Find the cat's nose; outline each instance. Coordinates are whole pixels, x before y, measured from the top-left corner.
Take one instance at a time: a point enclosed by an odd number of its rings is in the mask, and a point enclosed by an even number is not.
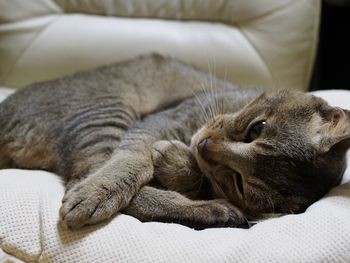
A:
[[[212,140],[210,138],[206,138],[204,139],[198,143],[197,148],[198,151],[201,155],[205,153],[207,150],[208,145],[212,143]]]

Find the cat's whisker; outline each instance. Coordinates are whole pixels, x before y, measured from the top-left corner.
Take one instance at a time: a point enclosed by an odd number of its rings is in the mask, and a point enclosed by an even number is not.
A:
[[[221,98],[220,112],[218,113],[223,114],[224,114],[224,97]],[[225,65],[224,81],[224,88],[226,88],[227,84],[227,66]]]
[[[207,64],[209,73],[210,83],[209,89],[210,93],[206,96],[208,96],[209,105],[211,109],[212,116],[213,120],[214,118],[217,114],[216,101],[216,95],[214,89],[216,89],[216,76],[214,79],[214,84],[213,81],[213,76],[216,75],[216,68],[215,57],[214,60],[214,72],[212,72],[212,69],[209,61],[207,57]]]
[[[202,89],[204,92],[208,108],[210,116],[210,119],[213,119],[214,117],[214,113],[213,108],[211,102],[212,101],[210,97],[210,91],[208,91],[205,87],[203,83],[202,84]]]
[[[202,114],[202,116],[206,122],[209,122],[210,119],[205,109],[205,107],[201,101],[198,95],[191,89],[190,89],[192,93],[200,107],[200,111]]]
[[[205,100],[205,104],[204,108],[207,114],[208,118],[208,123],[212,117],[213,114],[212,111],[210,103],[210,99],[208,93],[208,88],[207,90],[206,86],[204,82],[201,82],[200,84],[203,96],[203,97]]]
[[[210,120],[210,116],[209,116],[205,106],[205,103],[202,102],[199,96],[193,89],[189,88],[191,92],[195,98],[200,107],[202,114],[202,115],[204,118],[205,122],[209,122]],[[202,91],[203,89],[204,94],[206,94],[205,91],[206,93],[205,87],[203,83],[199,83],[201,87]]]
[[[207,94],[208,101],[208,105],[210,108],[211,115],[211,119],[214,119],[217,114],[215,107],[215,99],[214,92],[211,86],[210,89]]]
[[[215,74],[214,83],[213,97],[215,108],[215,114],[216,116],[219,112],[218,111],[218,103],[217,99],[218,95],[217,80],[216,63],[215,56],[214,58],[214,76]]]
[[[270,196],[266,196],[267,199],[269,203],[272,210],[272,212],[270,213],[274,214],[275,212],[275,208],[272,200]]]

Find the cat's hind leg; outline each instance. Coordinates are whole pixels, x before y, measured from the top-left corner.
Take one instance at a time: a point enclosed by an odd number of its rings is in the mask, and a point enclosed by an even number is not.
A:
[[[11,129],[3,129],[7,132],[2,134],[0,144],[0,168],[14,168],[37,169],[47,170],[54,172],[59,162],[59,154],[57,150],[57,145],[53,142],[49,138],[43,130],[38,127],[35,127],[29,123],[24,123]]]
[[[178,223],[197,229],[201,229],[211,227],[236,227],[245,226],[246,221],[242,212],[236,207],[225,200],[220,199],[208,200],[191,200],[176,192],[158,189],[148,186],[144,186],[132,200],[128,206],[121,211],[124,213],[133,216],[142,221],[153,221],[173,223]]]

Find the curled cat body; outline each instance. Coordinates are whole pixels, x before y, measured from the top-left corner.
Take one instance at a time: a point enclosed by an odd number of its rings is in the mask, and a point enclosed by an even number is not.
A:
[[[13,167],[31,169],[43,169],[56,173],[64,178],[66,190],[59,213],[62,223],[69,228],[74,229],[109,219],[120,211],[145,221],[175,222],[195,228],[245,226],[248,218],[258,219],[266,213],[295,213],[302,212],[340,182],[346,165],[346,153],[350,145],[350,115],[348,111],[330,106],[323,100],[309,94],[284,90],[268,91],[261,89],[241,89],[230,83],[223,81],[176,60],[154,54],[49,81],[30,85],[13,94],[0,104],[0,168]],[[210,85],[211,89],[203,92],[203,85]]]

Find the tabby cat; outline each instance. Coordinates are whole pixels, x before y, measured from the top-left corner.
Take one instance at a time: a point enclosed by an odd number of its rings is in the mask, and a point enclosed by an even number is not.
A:
[[[346,152],[350,145],[350,115],[348,111],[331,107],[323,100],[314,96],[285,90],[271,92],[260,89],[242,90],[231,84],[213,77],[178,61],[156,55],[150,55],[51,81],[31,85],[8,97],[0,106],[0,164],[2,168],[15,167],[31,169],[44,169],[61,175],[66,181],[66,191],[60,211],[60,217],[65,226],[72,229],[109,219],[119,211],[134,216],[143,221],[175,222],[196,228],[229,226],[233,227],[244,226],[247,218],[259,218],[265,213],[293,213],[300,212],[324,195],[329,189],[339,183],[346,165]],[[212,87],[211,91],[203,92],[203,86],[210,83]]]

